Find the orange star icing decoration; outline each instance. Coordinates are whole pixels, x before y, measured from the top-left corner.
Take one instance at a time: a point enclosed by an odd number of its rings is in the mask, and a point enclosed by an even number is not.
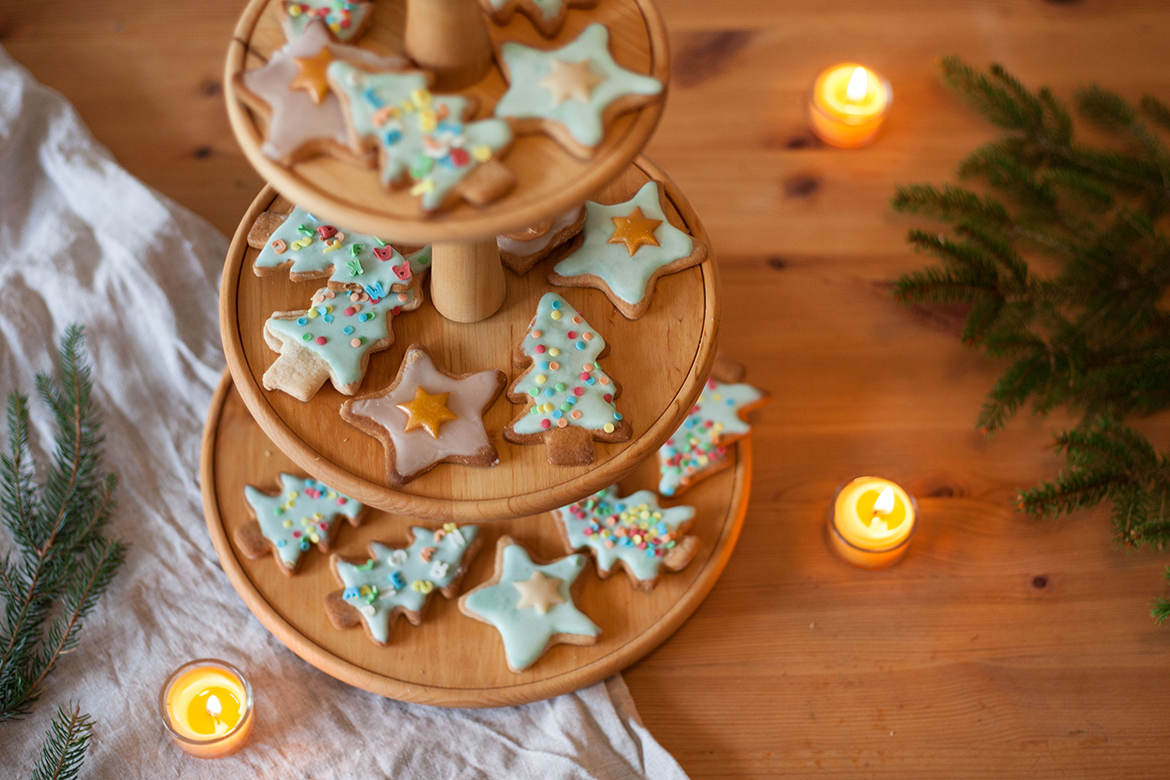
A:
[[[631,258],[642,246],[661,246],[654,232],[663,221],[645,217],[640,206],[635,208],[630,214],[624,217],[611,217],[616,229],[607,242],[611,244],[624,244]]]
[[[298,74],[289,85],[289,90],[302,89],[308,91],[314,102],[319,104],[328,92],[329,88],[326,76],[327,69],[334,58],[332,53],[328,47],[323,47],[314,57],[293,58],[298,70]]]
[[[551,62],[551,72],[537,83],[552,94],[554,105],[559,105],[570,99],[586,102],[590,100],[594,87],[605,81],[605,77],[597,74],[591,67],[589,58],[575,63],[568,63],[554,58]]]
[[[441,423],[458,419],[458,416],[447,408],[448,392],[430,395],[421,386],[416,388],[415,395],[411,402],[397,404],[397,408],[407,414],[408,418],[404,429],[406,433],[419,428],[424,428],[434,439],[439,437]]]
[[[520,598],[516,605],[516,609],[528,607],[535,609],[537,613],[542,615],[546,614],[553,605],[566,603],[559,591],[561,580],[553,577],[549,577],[538,571],[534,571],[531,577],[525,581],[517,581],[512,583],[520,594]]]

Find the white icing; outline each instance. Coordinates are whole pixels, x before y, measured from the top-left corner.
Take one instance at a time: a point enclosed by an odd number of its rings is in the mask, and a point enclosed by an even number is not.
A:
[[[582,205],[563,213],[554,220],[550,229],[540,236],[529,240],[514,239],[503,235],[497,236],[497,245],[499,250],[523,258],[532,256],[540,253],[547,249],[554,238],[560,233],[578,220],[584,205]]]

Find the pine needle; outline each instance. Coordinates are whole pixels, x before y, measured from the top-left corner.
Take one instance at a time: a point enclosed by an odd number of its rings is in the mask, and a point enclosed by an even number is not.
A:
[[[92,722],[88,715],[81,712],[79,706],[70,703],[68,709],[60,708],[47,735],[40,755],[35,765],[31,780],[73,780],[78,777],[87,751],[92,732]]]

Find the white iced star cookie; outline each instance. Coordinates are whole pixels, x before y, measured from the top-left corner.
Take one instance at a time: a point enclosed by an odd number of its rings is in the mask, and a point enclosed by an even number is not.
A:
[[[507,664],[512,671],[519,672],[531,666],[555,644],[591,645],[597,642],[602,630],[575,606],[573,595],[578,579],[586,564],[584,556],[574,554],[543,565],[534,562],[526,550],[506,535],[498,540],[494,574],[492,579],[460,597],[459,608],[468,616],[496,627],[503,641]]]
[[[515,12],[519,11],[530,19],[532,23],[545,38],[554,38],[560,31],[566,18],[568,8],[591,8],[596,5],[598,0],[479,0],[485,12],[497,25],[505,25],[510,22]]]
[[[586,202],[587,214],[583,230],[584,242],[552,268],[548,281],[559,286],[590,287],[602,290],[628,319],[637,319],[648,311],[658,277],[680,271],[698,264],[707,257],[707,247],[670,223],[662,205],[662,191],[658,182],[650,181],[645,184],[631,200],[613,205],[604,205],[590,201]]]
[[[322,65],[334,59],[346,59],[373,68],[387,69],[405,67],[406,61],[398,57],[378,57],[363,49],[333,42],[324,23],[315,19],[305,27],[304,32],[273,53],[265,65],[236,75],[234,81],[241,101],[266,120],[265,139],[260,149],[265,156],[288,166],[323,154],[368,165],[373,163],[373,156],[351,147],[340,101],[329,89],[322,77]]]
[[[516,133],[547,133],[573,155],[589,159],[604,139],[606,127],[619,115],[662,99],[663,85],[656,79],[621,68],[614,60],[608,49],[609,31],[603,24],[592,24],[573,42],[561,48],[549,51],[532,48],[515,42],[503,43],[497,58],[510,87],[495,106],[495,116],[509,119]]]
[[[382,647],[389,644],[397,618],[404,615],[412,625],[420,625],[431,596],[436,591],[453,600],[458,593],[459,583],[479,548],[481,541],[477,526],[448,523],[434,530],[421,527],[411,528],[413,540],[406,548],[395,548],[375,541],[368,545],[368,558],[351,560],[334,554],[331,559],[334,575],[343,588],[325,596],[326,614],[336,629],[345,630],[362,624],[371,640]]]
[[[360,526],[365,514],[365,506],[313,479],[281,473],[278,480],[278,492],[270,494],[250,485],[245,487],[245,499],[254,520],[235,529],[233,536],[237,546],[246,557],[256,559],[273,552],[283,574],[293,575],[301,564],[302,554],[315,545],[324,553],[329,550],[343,519],[355,527]]]
[[[583,204],[554,217],[544,220],[523,230],[497,236],[497,244],[502,264],[517,275],[524,275],[535,265],[545,258],[559,250],[579,234],[584,226],[586,210]]]

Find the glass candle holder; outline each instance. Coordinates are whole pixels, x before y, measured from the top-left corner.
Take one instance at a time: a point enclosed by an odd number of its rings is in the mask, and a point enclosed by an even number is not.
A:
[[[893,94],[889,81],[875,72],[855,63],[842,63],[828,68],[817,77],[808,99],[809,118],[813,130],[825,143],[842,148],[856,148],[869,144],[873,140],[884,121],[892,103]]]
[[[842,485],[835,491],[827,513],[827,527],[830,546],[846,561],[856,566],[869,569],[886,568],[899,560],[908,548],[918,523],[918,509],[915,500],[902,488],[889,480],[868,476],[858,478]]]
[[[217,758],[236,752],[246,741],[254,721],[253,696],[250,684],[240,671],[228,663],[213,659],[198,659],[183,665],[170,675],[160,692],[159,705],[163,723],[173,739],[186,753],[199,758]]]

